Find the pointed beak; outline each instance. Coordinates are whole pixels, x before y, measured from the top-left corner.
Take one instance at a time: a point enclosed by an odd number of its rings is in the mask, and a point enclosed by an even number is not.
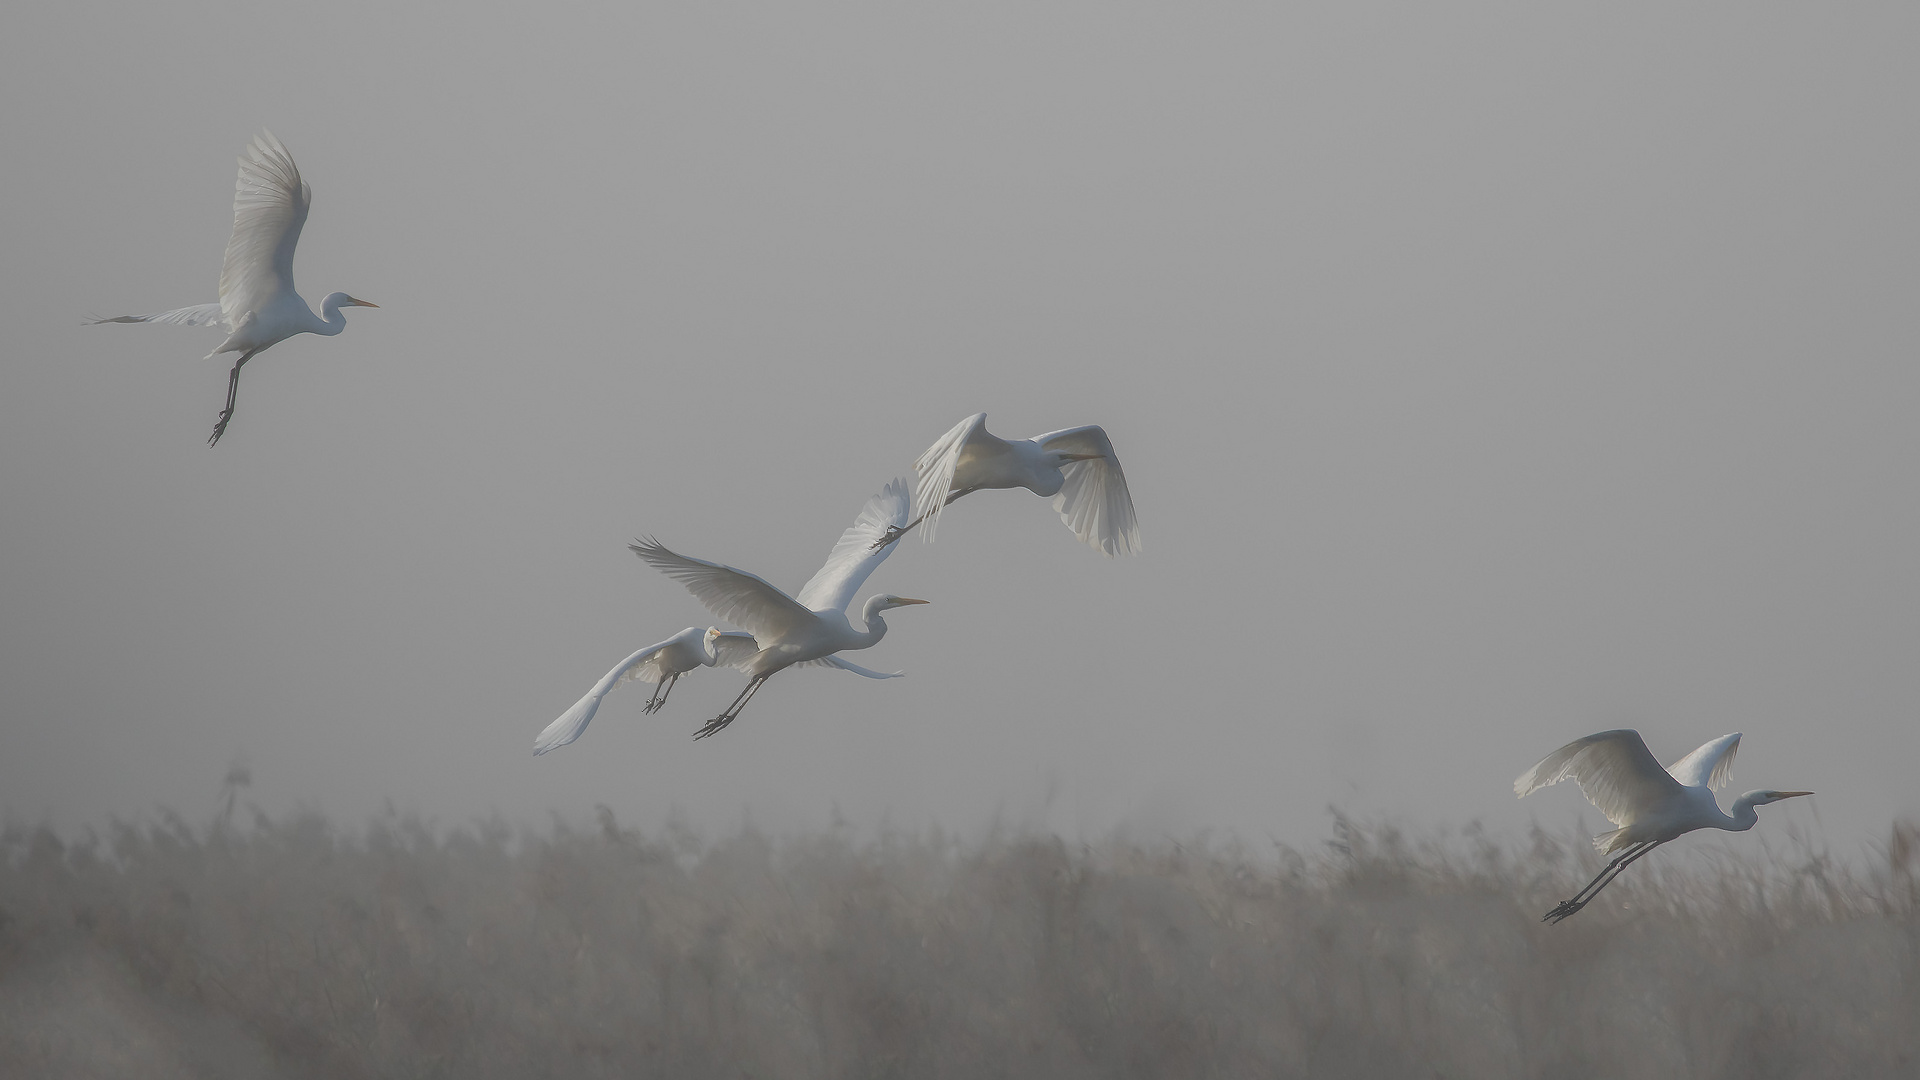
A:
[[[899,605],[915,605],[928,604],[931,602],[923,599],[901,598],[896,598],[895,603]]]
[[[350,299],[350,306],[363,306],[373,308],[378,308],[379,304],[357,299]]]
[[[1809,791],[1793,791],[1789,792],[1777,792],[1776,794],[1779,799],[1783,799],[1811,795],[1816,793]]]

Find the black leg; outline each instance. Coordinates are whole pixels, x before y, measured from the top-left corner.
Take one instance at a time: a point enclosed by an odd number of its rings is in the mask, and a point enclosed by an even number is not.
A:
[[[1647,842],[1642,842],[1621,853],[1608,863],[1598,875],[1571,898],[1563,902],[1543,917],[1543,921],[1557,921],[1578,910],[1604,882],[1612,874],[1616,874],[1627,859],[1647,846]]]
[[[889,526],[885,535],[870,546],[870,551],[877,552],[898,540],[924,521],[933,511],[929,511],[905,526]],[[979,489],[975,487],[951,492],[942,505],[943,507],[963,496]]]
[[[1618,856],[1591,882],[1572,898],[1564,902],[1543,917],[1543,921],[1556,923],[1578,912],[1633,862],[1665,841],[1645,841]]]
[[[208,441],[209,448],[214,446],[222,436],[234,413],[237,394],[237,385],[242,367],[258,350],[249,350],[242,355],[231,370],[227,402]]]
[[[658,712],[664,705],[672,687],[681,674],[676,672],[656,688],[643,710],[643,714],[652,714]]]
[[[694,739],[703,739],[709,737],[728,726],[769,676],[763,675],[752,679],[747,686],[729,707],[694,734]]]

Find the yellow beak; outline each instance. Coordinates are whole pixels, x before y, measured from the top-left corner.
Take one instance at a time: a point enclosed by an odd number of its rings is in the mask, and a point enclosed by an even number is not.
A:
[[[895,603],[902,605],[928,604],[931,602],[923,599],[901,598],[896,598]]]

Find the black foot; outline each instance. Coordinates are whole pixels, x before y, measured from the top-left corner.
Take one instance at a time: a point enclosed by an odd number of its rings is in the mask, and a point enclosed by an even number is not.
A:
[[[870,551],[875,552],[882,550],[888,545],[898,540],[907,530],[900,527],[890,525],[885,534],[871,545]]]
[[[730,724],[734,718],[730,715],[722,714],[709,721],[705,726],[694,734],[693,738],[697,740],[710,737]]]
[[[1585,905],[1584,901],[1577,903],[1571,900],[1562,903],[1557,907],[1543,916],[1542,921],[1552,924],[1556,924],[1581,910]]]
[[[209,447],[215,446],[223,434],[233,414],[231,410],[225,410],[221,414],[208,441]]]

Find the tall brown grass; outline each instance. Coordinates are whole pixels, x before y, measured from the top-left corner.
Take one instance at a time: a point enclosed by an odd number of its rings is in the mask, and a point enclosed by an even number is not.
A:
[[[848,829],[776,839],[752,830],[708,840],[671,825],[649,832],[621,827],[603,810],[598,827],[519,832],[493,821],[438,832],[394,814],[354,831],[309,815],[199,828],[171,816],[75,842],[23,826],[0,832],[0,1076],[115,1077],[1664,1077],[1908,1077],[1920,1075],[1920,827],[1898,824],[1869,864],[1838,864],[1801,840],[1785,855],[1748,843],[1733,857],[1679,843],[1643,860],[1581,915],[1554,927],[1538,918],[1598,868],[1583,839],[1539,834],[1506,844],[1477,832],[1423,838],[1339,818],[1324,850],[1246,849],[1232,842],[1110,841],[1087,847],[1002,830],[969,841],[938,833],[860,836]]]

